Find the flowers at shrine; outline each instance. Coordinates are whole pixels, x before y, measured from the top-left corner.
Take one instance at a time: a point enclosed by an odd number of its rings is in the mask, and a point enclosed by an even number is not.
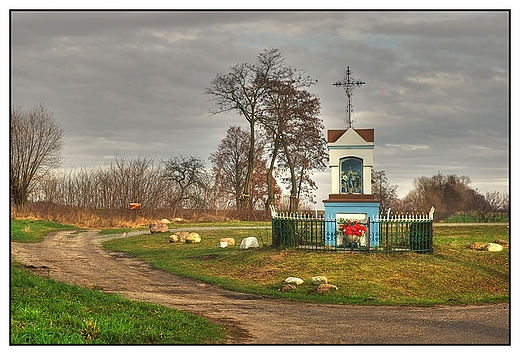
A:
[[[367,231],[367,228],[363,225],[356,221],[351,221],[349,220],[348,222],[340,224],[339,227],[346,235],[350,235],[361,236]]]

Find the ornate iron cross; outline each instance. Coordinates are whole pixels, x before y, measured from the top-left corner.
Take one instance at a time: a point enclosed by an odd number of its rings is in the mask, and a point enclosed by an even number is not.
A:
[[[355,80],[353,76],[349,66],[347,66],[345,77],[342,81],[338,81],[332,85],[344,88],[346,92],[347,101],[346,112],[346,116],[345,121],[347,125],[347,128],[353,128],[353,119],[352,115],[353,111],[352,99],[353,91],[356,88],[361,86],[365,84],[365,82],[360,80]]]

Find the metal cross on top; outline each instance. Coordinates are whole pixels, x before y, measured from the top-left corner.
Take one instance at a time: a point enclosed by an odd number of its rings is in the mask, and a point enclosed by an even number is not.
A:
[[[365,82],[360,80],[355,80],[353,76],[349,66],[347,66],[345,77],[342,81],[338,81],[332,85],[345,88],[347,99],[346,116],[345,121],[347,125],[347,128],[353,128],[353,120],[352,115],[353,111],[352,98],[353,90],[356,88],[361,86],[365,84]]]

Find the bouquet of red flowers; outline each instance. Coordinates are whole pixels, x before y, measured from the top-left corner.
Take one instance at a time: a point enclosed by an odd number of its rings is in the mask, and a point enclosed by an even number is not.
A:
[[[350,235],[361,236],[367,231],[366,227],[358,222],[354,221],[349,221],[347,222],[339,225],[339,227],[346,235]]]

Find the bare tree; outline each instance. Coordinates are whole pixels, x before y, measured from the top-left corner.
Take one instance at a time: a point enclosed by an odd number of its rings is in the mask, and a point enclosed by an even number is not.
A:
[[[212,170],[215,179],[215,183],[221,195],[228,196],[229,200],[227,204],[228,207],[240,208],[241,197],[247,172],[248,162],[248,153],[250,137],[250,133],[244,130],[239,126],[233,126],[228,129],[225,137],[220,143],[216,152],[211,153],[209,160],[213,163]],[[264,156],[264,148],[263,137],[261,136],[255,140],[257,145],[255,149],[255,169],[252,176],[251,185],[251,201],[252,207],[256,207],[267,198],[266,183],[266,162]],[[280,191],[276,181],[271,181],[274,191]]]
[[[290,190],[290,199],[289,210],[295,212],[298,208],[298,201],[304,191],[307,197],[312,198],[312,190],[316,187],[310,176],[314,169],[325,170],[327,157],[326,144],[322,131],[324,127],[322,122],[319,118],[320,104],[318,97],[308,92],[306,88],[317,82],[309,77],[303,77],[300,72],[293,69],[290,80],[270,80],[271,88],[266,99],[266,109],[261,118],[261,122],[271,139],[271,159],[268,171],[268,180],[272,177],[275,161],[278,161],[280,168],[289,174],[284,180],[288,183]],[[268,205],[272,199],[272,191],[269,191]]]
[[[380,208],[383,213],[389,210],[394,204],[397,200],[397,191],[398,185],[390,185],[387,177],[385,171],[372,170],[372,190],[376,200],[380,200]]]
[[[11,107],[10,122],[11,149],[10,166],[11,199],[17,205],[22,205],[26,203],[36,183],[42,179],[50,170],[58,167],[62,162],[60,153],[64,143],[64,128],[56,120],[53,113],[43,104],[39,104],[30,109],[26,110],[18,106]]]
[[[106,209],[128,209],[131,202],[141,203],[144,207],[150,210],[167,206],[166,192],[169,182],[162,178],[163,172],[157,161],[151,157],[143,157],[129,158],[121,156],[116,156],[106,165],[102,167],[84,167],[67,171],[59,171],[47,174],[46,178],[40,180],[33,194],[38,200],[51,202],[74,207],[84,207]]]
[[[241,208],[251,208],[251,183],[254,171],[256,145],[255,141],[256,125],[264,109],[264,99],[270,87],[269,81],[273,79],[282,80],[293,75],[293,70],[285,65],[285,61],[278,49],[265,50],[258,55],[256,64],[244,63],[235,65],[228,74],[219,74],[211,82],[209,87],[205,89],[204,94],[210,95],[217,108],[209,111],[213,114],[225,113],[236,111],[248,121],[250,136],[248,155],[248,163],[241,201]]]
[[[477,222],[495,222],[500,221],[503,216],[509,212],[509,198],[507,193],[501,193],[497,191],[490,191],[483,194],[474,191],[473,197],[468,207],[468,212],[471,218]]]
[[[403,200],[403,205],[411,208],[410,212],[415,212],[428,211],[432,206],[435,207],[435,219],[441,219],[446,216],[446,209],[442,197],[442,181],[435,176],[431,178],[424,177],[415,178],[413,183],[414,189],[407,194]]]
[[[233,126],[228,128],[225,138],[220,143],[216,152],[212,153],[209,158],[213,164],[212,171],[214,175],[216,184],[219,188],[222,194],[230,196],[234,201],[234,207],[238,209],[240,206],[240,199],[244,190],[245,178],[247,173],[248,163],[248,150],[250,138],[249,132],[245,131],[239,126]]]
[[[149,157],[141,156],[133,158],[126,158],[122,156],[116,156],[108,166],[107,173],[104,177],[104,182],[99,184],[99,189],[102,185],[106,192],[105,196],[109,195],[116,208],[127,208],[131,202],[141,203],[144,207],[153,208],[165,207],[163,196],[166,194],[168,184],[162,178],[163,171],[157,162],[153,157]]]
[[[203,201],[201,197],[206,195],[204,191],[207,178],[207,173],[204,162],[200,158],[192,156],[186,157],[182,156],[178,156],[164,162],[166,170],[164,176],[165,178],[173,183],[172,202],[174,209],[174,217],[180,208],[190,208],[199,207]]]

